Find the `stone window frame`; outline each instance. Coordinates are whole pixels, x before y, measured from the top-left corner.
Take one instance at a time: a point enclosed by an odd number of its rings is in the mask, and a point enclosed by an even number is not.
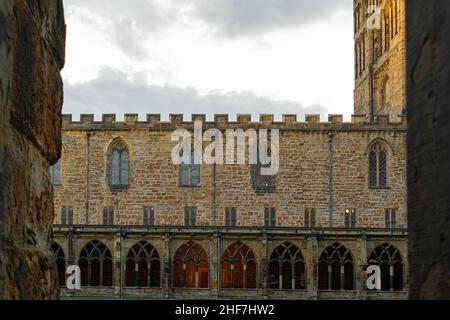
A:
[[[198,212],[198,208],[195,206],[187,206],[185,207],[184,208],[184,226],[189,227],[193,227],[197,225],[198,219],[197,220]]]
[[[62,247],[57,242],[53,242],[50,248],[56,260],[57,269],[58,275],[58,283],[60,287],[65,287],[66,283],[66,270],[67,258]]]
[[[402,255],[399,249],[393,245],[389,243],[382,243],[374,248],[369,255],[368,265],[377,265],[381,267],[382,291],[400,292],[404,290],[406,283],[405,279],[406,275],[405,270],[405,265],[404,261],[406,261]],[[390,268],[387,270],[382,267],[388,266]],[[400,283],[401,289],[398,288],[398,280]],[[400,265],[400,270],[396,268]],[[385,283],[388,282],[388,285]],[[399,275],[399,271],[401,274]]]
[[[191,145],[191,162],[190,164],[186,164],[182,163],[183,164],[178,165],[179,171],[178,175],[179,177],[179,186],[185,188],[197,188],[201,186],[201,166],[200,164],[196,164],[195,165],[194,160],[196,156],[196,151],[194,145]],[[183,173],[184,169],[188,171],[188,178],[189,182],[185,183],[183,180]],[[194,178],[194,176],[193,172],[198,172],[198,176],[196,181]]]
[[[237,208],[235,207],[229,207],[225,208],[225,226],[229,227],[233,227],[237,226]]]
[[[346,208],[344,212],[344,227],[347,228],[356,228],[357,226],[357,210],[353,208]]]
[[[143,209],[143,225],[146,226],[154,226],[155,224],[155,207],[149,206],[145,206]]]
[[[255,289],[258,287],[257,270],[257,260],[254,251],[246,244],[240,241],[237,241],[232,243],[226,248],[221,256],[220,267],[222,275],[221,280],[221,289]],[[230,280],[229,284],[225,282],[227,278]],[[229,278],[224,276],[224,274],[228,274]]]
[[[161,288],[162,281],[161,272],[161,268],[162,262],[159,254],[156,248],[151,244],[145,240],[141,240],[130,247],[125,260],[125,287],[136,288]],[[131,280],[130,277],[134,277]]]
[[[63,206],[62,208],[61,206],[60,217],[60,224],[66,226],[73,226],[74,224],[74,211],[73,207],[69,206]]]
[[[51,182],[53,186],[61,186],[61,172],[62,174],[61,165],[61,159],[59,159],[54,165],[50,166],[50,170]]]
[[[107,155],[106,164],[106,178],[107,184],[112,191],[121,191],[129,188],[132,184],[133,160],[133,154],[131,144],[126,140],[121,137],[114,138],[109,144],[106,154]],[[122,145],[127,153],[128,161],[127,183],[112,184],[112,156],[115,149],[118,145]],[[119,177],[121,174],[119,171]]]
[[[343,243],[335,242],[326,247],[322,252],[319,259],[318,268],[319,273],[318,278],[318,291],[354,291],[356,287],[356,277],[357,261],[353,256],[352,252]],[[352,270],[351,279],[352,288],[346,288],[347,282],[346,276],[349,276],[345,269],[347,265],[351,265]],[[321,288],[322,280],[322,276],[327,276],[326,282],[328,286],[325,288]],[[333,282],[337,280],[339,281],[339,289],[333,288]],[[338,265],[340,270],[337,272],[332,270],[334,265]],[[324,265],[328,268],[324,272]]]
[[[385,211],[385,228],[389,229],[393,229],[397,228],[398,218],[398,208],[386,208]]]
[[[376,138],[369,143],[367,147],[365,152],[367,169],[367,184],[369,189],[374,190],[383,190],[390,189],[391,181],[391,175],[392,159],[396,153],[392,146],[389,142],[382,138]],[[371,185],[370,177],[371,175],[370,160],[371,152],[375,146],[380,145],[384,149],[386,157],[386,173],[385,171],[386,179],[386,186],[377,186]],[[380,174],[377,170],[377,176]]]
[[[281,290],[307,290],[307,285],[306,260],[300,247],[289,241],[286,241],[275,248],[270,255],[269,263],[268,284],[270,289]],[[290,264],[292,269],[291,274],[291,288],[285,288],[284,283],[286,272],[282,267],[286,264]],[[301,263],[301,269],[303,269],[303,274],[304,278],[298,277],[297,267],[297,263]],[[272,265],[279,267],[275,272],[274,279],[270,279],[273,271]],[[274,288],[275,282],[279,286]]]
[[[276,211],[277,211],[275,207],[264,207],[264,226],[268,228],[272,228],[277,226],[277,216]]]
[[[115,219],[115,210],[114,206],[104,206],[102,209],[102,225],[110,226],[114,225]]]
[[[313,208],[306,207],[304,211],[304,226],[307,228],[314,228],[316,227],[317,219],[316,210],[317,209]]]
[[[208,256],[203,246],[197,242],[189,240],[178,247],[173,256],[172,269],[172,288],[210,289],[210,266]],[[206,267],[206,277],[207,285],[202,285],[203,281],[202,275],[205,271],[205,265]],[[194,273],[194,280],[192,277],[192,272]]]
[[[251,184],[253,189],[255,193],[260,194],[271,194],[277,192],[277,180],[278,174],[271,176],[264,176],[260,174],[261,168],[267,167],[270,165],[262,165],[259,160],[259,149],[260,145],[258,140],[257,143],[257,164],[250,164],[250,174]],[[268,151],[269,157],[271,153],[271,148],[272,144],[270,138],[268,139],[266,147]]]
[[[81,287],[113,287],[114,281],[114,263],[111,251],[105,243],[99,240],[95,239],[86,243],[82,248],[78,256],[78,264],[81,270]],[[92,277],[94,270],[98,275],[98,285],[92,285]],[[98,269],[93,270],[92,265],[97,262],[99,263]],[[107,277],[105,281],[105,264],[107,265],[106,274]],[[88,265],[84,266],[84,261]]]

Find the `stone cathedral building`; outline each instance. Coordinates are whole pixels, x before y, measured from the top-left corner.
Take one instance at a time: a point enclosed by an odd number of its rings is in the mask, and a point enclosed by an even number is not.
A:
[[[72,121],[71,115],[63,115],[63,153],[60,162],[52,168],[55,214],[53,250],[57,260],[62,294],[174,298],[210,298],[375,299],[406,299],[408,285],[406,199],[406,127],[404,81],[404,1],[355,1],[355,114],[347,124],[340,115],[331,115],[323,122],[318,115],[308,115],[300,121],[295,115],[284,115],[279,123],[270,115],[262,115],[254,122],[249,115],[238,115],[236,121],[230,121],[226,115],[216,115],[213,121],[205,121],[205,115],[194,115],[186,122],[181,115],[171,115],[168,122],[161,121],[159,115],[148,115],[146,121],[140,121],[136,115],[126,114],[123,121],[116,121],[115,115],[105,114],[101,121],[94,121],[93,115],[81,115],[80,121]],[[176,143],[170,140],[175,129],[193,130],[195,121],[203,121],[203,129],[279,129],[279,172],[274,176],[258,175],[260,165],[202,164],[173,165],[170,152]],[[76,264],[81,268],[81,291],[69,291],[64,287],[66,266]],[[366,287],[366,268],[372,264],[380,265],[382,274],[382,291],[369,291]],[[381,7],[381,30],[367,28],[367,7],[375,2]]]

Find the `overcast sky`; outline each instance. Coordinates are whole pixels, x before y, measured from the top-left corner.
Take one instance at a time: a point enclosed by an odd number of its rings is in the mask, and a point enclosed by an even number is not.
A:
[[[298,114],[301,120],[305,113],[319,113],[324,116],[329,113],[344,114],[348,120],[353,109],[353,43],[352,0],[93,0],[64,0],[66,13],[67,33],[66,65],[63,74],[65,85],[65,100],[63,113],[72,113],[77,120],[80,113],[94,113],[99,120],[102,113],[117,113],[120,120],[124,113],[139,113],[142,121],[147,113],[161,113],[166,120],[169,113],[182,113],[190,120],[190,114],[205,113],[210,120],[213,114],[230,114],[230,119],[235,119],[236,113],[274,114],[277,120],[284,114]]]

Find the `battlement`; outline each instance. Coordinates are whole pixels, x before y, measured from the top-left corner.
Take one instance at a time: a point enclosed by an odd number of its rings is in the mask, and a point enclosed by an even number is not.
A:
[[[344,116],[334,114],[328,115],[328,122],[322,122],[321,116],[317,114],[307,114],[304,121],[298,121],[297,115],[293,114],[283,114],[281,121],[275,121],[273,114],[260,114],[258,121],[253,121],[251,114],[238,114],[235,121],[229,121],[229,116],[225,114],[218,114],[214,115],[214,121],[206,121],[206,114],[192,114],[190,120],[186,121],[182,114],[169,114],[169,121],[161,121],[161,114],[147,114],[146,120],[140,120],[138,114],[124,114],[124,121],[117,121],[116,114],[102,114],[102,121],[94,121],[94,114],[80,114],[80,121],[73,121],[71,114],[62,114],[63,128],[68,130],[73,129],[137,129],[142,128],[165,129],[172,129],[176,127],[191,127],[195,121],[199,121],[208,127],[214,127],[221,128],[232,127],[246,128],[261,127],[285,129],[331,129],[335,130],[342,129],[360,129],[373,130],[385,128],[390,129],[406,129],[407,121],[406,116],[401,116],[399,122],[391,122],[388,115],[378,116],[374,122],[369,122],[368,116],[360,114],[352,115],[351,122],[343,122]]]

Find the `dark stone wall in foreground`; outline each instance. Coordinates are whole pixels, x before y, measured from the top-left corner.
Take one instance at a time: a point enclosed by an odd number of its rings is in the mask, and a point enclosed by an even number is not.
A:
[[[407,56],[408,62],[407,85],[409,126],[408,139],[408,206],[410,241],[410,297],[414,299],[450,299],[450,97],[450,1],[446,0],[406,1],[407,11]]]
[[[60,156],[61,140],[60,136],[61,120],[60,114],[63,100],[63,88],[60,72],[64,64],[65,46],[65,26],[62,0],[0,0],[0,199],[0,299],[42,299],[57,298],[58,294],[54,259],[49,249],[49,242],[52,238],[53,204],[49,170],[49,165],[55,163]]]

